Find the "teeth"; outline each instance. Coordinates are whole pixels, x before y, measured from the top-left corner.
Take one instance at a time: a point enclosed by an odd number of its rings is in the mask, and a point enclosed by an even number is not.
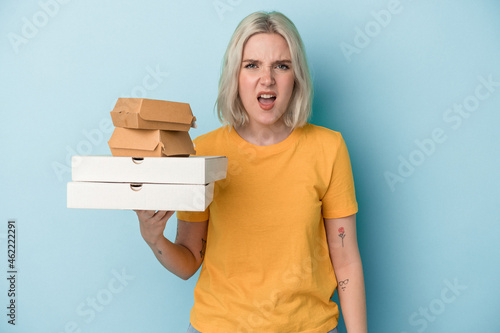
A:
[[[262,98],[270,98],[275,97],[275,95],[267,94],[263,94],[259,96]]]

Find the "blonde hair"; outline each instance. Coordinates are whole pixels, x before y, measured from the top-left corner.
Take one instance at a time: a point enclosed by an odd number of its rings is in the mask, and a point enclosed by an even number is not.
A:
[[[232,36],[223,59],[222,69],[219,84],[219,90],[216,105],[218,117],[222,123],[237,126],[242,126],[248,122],[248,116],[244,108],[238,93],[238,82],[244,47],[249,38],[256,34],[263,33],[275,33],[281,35],[286,41],[289,47],[294,75],[294,86],[288,108],[284,115],[284,123],[291,128],[302,127],[307,121],[311,113],[313,92],[311,77],[302,40],[293,22],[280,12],[256,12],[249,15],[240,22]]]

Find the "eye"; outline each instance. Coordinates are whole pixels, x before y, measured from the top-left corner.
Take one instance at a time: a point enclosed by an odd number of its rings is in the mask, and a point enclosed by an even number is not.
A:
[[[246,65],[245,64],[244,68],[253,69],[257,68],[257,65],[254,63],[250,63]]]
[[[284,64],[279,64],[275,67],[278,69],[283,70],[287,70],[291,68],[288,65]]]

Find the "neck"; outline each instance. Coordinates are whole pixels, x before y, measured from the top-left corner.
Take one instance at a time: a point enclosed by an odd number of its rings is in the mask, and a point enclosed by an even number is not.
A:
[[[255,124],[249,123],[239,127],[234,128],[241,137],[246,141],[252,144],[262,146],[266,146],[276,144],[286,139],[291,133],[292,129],[288,127],[283,123],[274,124],[266,126]]]

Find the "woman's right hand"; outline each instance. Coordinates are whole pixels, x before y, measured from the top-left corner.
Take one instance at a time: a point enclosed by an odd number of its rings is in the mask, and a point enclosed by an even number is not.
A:
[[[139,220],[140,224],[140,231],[143,238],[148,245],[152,246],[156,244],[160,239],[164,237],[163,234],[166,224],[168,220],[176,211],[165,211],[143,210],[135,210]]]

